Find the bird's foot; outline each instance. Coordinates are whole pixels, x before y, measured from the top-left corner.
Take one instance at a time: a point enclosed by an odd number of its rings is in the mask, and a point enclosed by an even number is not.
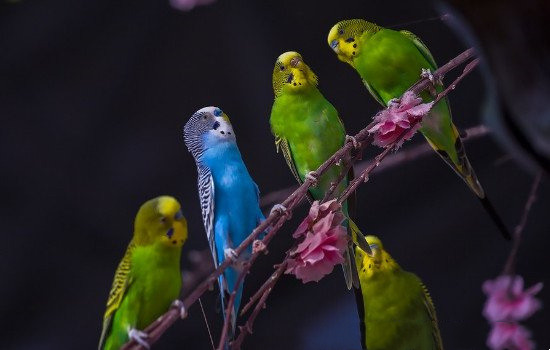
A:
[[[387,103],[387,107],[390,108],[393,106],[398,106],[400,103],[400,99],[398,98],[394,98],[390,99]]]
[[[305,175],[305,179],[310,181],[311,182],[311,186],[313,187],[317,186],[318,178],[318,174],[314,171],[310,171]]]
[[[263,242],[262,240],[254,240],[252,247],[252,252],[255,253],[265,251],[267,254],[266,246]]]
[[[434,77],[433,74],[430,69],[422,68],[420,76],[423,78],[427,78],[432,84],[435,84],[436,82]]]
[[[134,328],[130,328],[128,331],[128,335],[129,339],[136,341],[139,344],[147,349],[150,349],[150,346],[145,339],[149,337],[150,336],[146,333],[142,331],[138,330]]]
[[[361,143],[357,141],[355,137],[354,136],[346,135],[345,140],[347,142],[352,142],[354,148],[357,149],[361,147]]]
[[[224,255],[225,259],[228,259],[232,261],[233,262],[237,260],[238,256],[238,255],[234,249],[230,248],[225,248],[224,251]]]
[[[278,212],[280,216],[286,216],[287,218],[287,220],[291,218],[291,212],[288,211],[286,207],[281,204],[275,204],[272,208],[270,212],[270,215],[274,213],[274,212]]]
[[[172,306],[178,309],[180,313],[180,317],[181,319],[185,319],[186,318],[188,314],[183,302],[181,300],[177,299],[172,303]]]

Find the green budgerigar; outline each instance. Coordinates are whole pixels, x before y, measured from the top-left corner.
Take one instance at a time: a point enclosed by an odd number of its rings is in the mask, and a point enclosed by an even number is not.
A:
[[[420,78],[422,73],[429,75],[438,68],[434,58],[422,41],[411,32],[387,29],[361,19],[353,19],[339,22],[331,28],[328,37],[328,43],[340,60],[349,64],[358,72],[371,95],[380,103],[386,107],[393,98],[398,98]],[[479,199],[505,238],[509,239],[511,235],[487,198],[466,155],[465,150],[458,131],[451,118],[451,113],[448,99],[443,97],[432,109],[429,115],[424,118],[420,130],[430,145],[453,170],[463,179]],[[429,92],[423,92],[421,96],[425,102],[433,100]],[[442,91],[442,86],[437,86],[437,92]]]
[[[334,153],[343,146],[346,140],[346,134],[344,126],[335,108],[321,93],[317,87],[317,77],[298,52],[287,52],[280,55],[277,60],[273,72],[273,86],[275,97],[270,118],[271,130],[274,135],[277,151],[281,150],[290,169],[299,183],[303,183],[305,179]],[[309,193],[314,200],[321,200],[333,181],[337,179],[342,169],[342,165],[334,165],[317,180],[317,184],[310,189]],[[354,285],[358,287],[358,278],[354,262],[352,245],[350,240],[350,246],[345,255],[345,261],[343,265],[346,282],[349,289]],[[341,193],[349,182],[345,178],[336,189],[335,194]],[[355,224],[349,219],[347,227],[355,229]],[[358,241],[364,249],[369,249],[365,241]],[[344,203],[343,209],[347,217],[348,204]]]
[[[98,349],[118,349],[130,339],[134,339],[141,344],[148,347],[146,342],[147,334],[141,331],[165,312],[178,297],[180,292],[182,283],[180,268],[181,249],[187,238],[187,222],[181,212],[180,204],[175,198],[168,196],[160,196],[144,203],[140,208],[135,219],[133,237],[127,248],[126,252],[115,273],[114,280],[110,291],[104,316],[102,331]]]
[[[366,254],[360,249],[356,249],[356,262],[358,267],[362,293],[363,310],[359,310],[360,314],[364,310],[360,324],[362,338],[361,342],[363,349],[374,350],[442,350],[443,347],[434,306],[427,289],[419,278],[415,274],[403,270],[384,248],[379,238],[367,235],[366,239],[370,246],[373,255]]]

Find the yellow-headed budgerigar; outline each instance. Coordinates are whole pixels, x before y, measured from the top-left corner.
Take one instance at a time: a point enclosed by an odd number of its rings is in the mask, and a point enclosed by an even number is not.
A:
[[[371,95],[380,103],[385,106],[389,105],[392,100],[403,95],[407,89],[420,79],[421,74],[431,77],[431,72],[436,70],[437,66],[431,53],[421,40],[410,32],[387,29],[361,19],[353,19],[339,22],[331,28],[328,37],[328,43],[340,60],[349,64],[358,72]],[[451,118],[451,113],[448,99],[445,97],[432,107],[431,112],[423,119],[420,130],[430,145],[453,170],[461,177],[480,200],[486,210],[505,238],[509,239],[510,235],[506,227],[487,198],[466,155],[465,150],[458,131]],[[431,101],[434,97],[424,91],[421,95],[424,101]],[[436,86],[437,92],[442,91],[442,86]]]
[[[206,107],[195,112],[184,127],[184,139],[187,146],[196,161],[198,172],[198,185],[201,209],[205,228],[209,244],[216,267],[226,259],[237,259],[234,249],[243,241],[264,218],[259,206],[259,189],[251,177],[244,163],[237,145],[234,131],[228,117],[219,107]],[[242,269],[242,262],[250,256],[251,246],[220,276],[219,282],[222,304],[224,311],[230,293],[236,290],[236,295],[231,316],[231,330],[230,338],[234,334],[236,319],[241,299],[243,284],[236,286],[237,279]]]
[[[102,331],[98,349],[114,350],[119,348],[130,339],[134,339],[139,343],[148,347],[146,340],[147,334],[141,331],[165,312],[178,297],[180,292],[182,283],[180,268],[181,249],[187,238],[187,223],[180,209],[180,205],[177,200],[169,196],[160,196],[144,203],[140,208],[135,219],[133,237],[122,260],[117,268],[105,311]]]
[[[356,257],[363,297],[362,299],[364,311],[360,324],[362,349],[375,350],[443,350],[443,347],[434,306],[427,289],[415,274],[403,270],[384,248],[379,238],[372,236],[366,237],[373,255],[366,254],[360,249],[356,248]]]
[[[346,131],[336,109],[322,94],[317,87],[318,81],[316,75],[304,61],[299,53],[291,51],[280,55],[275,64],[272,80],[275,97],[271,112],[270,123],[277,150],[281,150],[292,173],[299,183],[303,183],[310,172],[314,171],[339,149],[343,146],[346,140]],[[310,187],[309,194],[316,200],[321,200],[333,181],[337,180],[342,169],[342,165],[334,165],[316,181],[317,185]],[[345,252],[343,268],[348,289],[353,285],[359,286],[358,279],[353,257],[353,247],[350,239],[349,249]],[[347,177],[336,188],[336,194],[342,193],[348,184]],[[349,218],[348,211],[348,200],[342,205],[345,216]],[[350,230],[356,227],[350,219],[346,224]],[[369,248],[363,239],[358,242],[365,250]],[[360,239],[364,236],[360,234],[355,236]],[[348,174],[353,177],[352,171]]]

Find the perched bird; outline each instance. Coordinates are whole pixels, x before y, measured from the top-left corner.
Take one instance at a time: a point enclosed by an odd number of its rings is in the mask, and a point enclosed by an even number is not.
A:
[[[362,349],[375,350],[442,350],[443,347],[434,306],[428,291],[421,281],[415,274],[403,270],[384,248],[380,239],[375,236],[367,236],[366,240],[370,245],[372,256],[356,248],[356,257],[363,297],[358,302],[360,309],[364,309],[360,324]]]
[[[420,78],[422,74],[432,78],[431,72],[438,68],[430,52],[420,39],[410,32],[387,29],[361,19],[343,20],[333,26],[328,35],[328,43],[340,60],[349,64],[358,72],[371,95],[382,105],[387,106],[392,99],[398,98]],[[430,114],[423,119],[420,130],[430,145],[453,170],[461,177],[480,200],[482,204],[505,238],[510,239],[509,232],[487,197],[466,155],[465,150],[458,131],[451,118],[451,113],[448,99],[445,97],[432,107]],[[426,102],[434,99],[426,90],[420,95]],[[440,85],[435,88],[439,92],[443,90]]]
[[[223,309],[225,314],[225,306],[231,293],[236,289],[236,294],[231,315],[231,333],[229,339],[234,335],[236,320],[242,296],[243,284],[236,286],[237,279],[242,269],[242,264],[250,255],[252,247],[248,246],[246,252],[238,258],[234,249],[252,232],[259,223],[265,219],[259,207],[259,192],[258,187],[251,177],[244,163],[237,145],[234,131],[228,117],[219,107],[205,107],[194,113],[184,127],[184,139],[187,146],[197,163],[199,197],[206,234],[216,267],[227,259],[236,260],[219,278],[219,284]]]
[[[277,151],[281,150],[292,173],[299,183],[303,183],[307,177],[346,143],[346,131],[336,109],[321,93],[317,87],[317,77],[298,52],[285,52],[278,57],[273,72],[273,86],[275,97],[271,112],[270,121],[271,129],[274,136]],[[322,200],[326,192],[337,178],[342,170],[342,165],[334,165],[324,174],[315,180],[317,184],[309,189],[310,196],[316,200]],[[350,245],[344,256],[345,260],[343,265],[344,275],[348,289],[353,285],[359,286],[356,268],[352,257],[353,253],[353,245],[350,239]],[[335,193],[339,194],[347,187],[348,181],[346,177],[336,188]],[[347,200],[343,206],[344,214],[349,218]],[[348,219],[348,232],[356,226]],[[362,243],[362,249],[369,249],[364,239]],[[352,169],[348,175],[353,178]],[[365,237],[361,234],[355,237]]]
[[[140,208],[135,219],[133,237],[128,246],[125,254],[117,269],[107,303],[101,336],[98,349],[118,349],[131,338],[148,348],[146,340],[147,334],[141,331],[165,312],[178,297],[182,286],[180,266],[181,249],[187,238],[188,233],[186,220],[181,212],[179,203],[175,198],[168,196],[160,196],[144,203]]]

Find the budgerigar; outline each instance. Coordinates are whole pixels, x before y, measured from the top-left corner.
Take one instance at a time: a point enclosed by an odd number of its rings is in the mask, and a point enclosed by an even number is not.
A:
[[[353,19],[339,22],[331,28],[328,37],[328,43],[340,60],[349,64],[358,72],[371,95],[382,105],[387,106],[392,99],[398,98],[420,78],[422,73],[429,75],[438,68],[430,52],[420,39],[410,32],[387,29],[361,19]],[[456,127],[452,121],[448,98],[445,97],[434,106],[429,115],[424,118],[420,130],[430,145],[453,170],[462,178],[479,199],[505,238],[510,239],[510,233],[487,198],[466,155],[464,147]],[[420,95],[426,101],[434,100],[429,92],[424,92]],[[442,91],[442,86],[437,86],[437,92]]]
[[[366,254],[360,249],[356,249],[356,257],[363,297],[364,314],[360,324],[362,349],[375,350],[442,350],[443,347],[434,306],[427,289],[415,274],[403,270],[384,248],[378,237],[368,235],[366,238],[371,247],[372,255]]]
[[[178,297],[180,292],[182,283],[180,268],[181,249],[187,238],[187,223],[180,209],[180,205],[177,200],[169,196],[160,196],[144,203],[140,208],[135,219],[133,237],[122,260],[118,266],[109,295],[98,349],[118,349],[131,338],[146,346],[147,335],[141,331],[165,312]]]
[[[310,172],[314,171],[334,153],[343,146],[346,140],[346,132],[343,124],[335,108],[321,93],[317,87],[317,77],[305,62],[300,54],[296,52],[287,52],[280,55],[277,60],[273,72],[273,86],[275,97],[271,112],[270,122],[273,135],[274,133],[277,151],[281,150],[291,171],[299,183],[303,183]],[[314,200],[321,200],[333,181],[337,180],[342,169],[342,165],[334,165],[317,180],[316,186],[312,186],[309,191]],[[344,275],[348,289],[353,285],[358,286],[358,279],[354,261],[352,244],[350,239],[350,245],[344,256],[345,260],[343,265]],[[339,194],[346,188],[348,181],[347,177],[337,187],[335,193]],[[345,215],[349,217],[348,212],[348,203],[344,202],[343,208]],[[366,242],[362,241],[363,247],[368,249]],[[354,222],[349,222],[347,227],[351,227]],[[356,236],[363,238],[362,234]]]
[[[198,185],[200,201],[205,229],[216,267],[226,259],[237,259],[236,254],[234,250],[253,230],[264,218],[259,206],[259,192],[258,187],[251,177],[244,163],[237,145],[234,131],[228,117],[219,107],[205,107],[194,113],[184,128],[184,137],[186,145],[196,161],[198,172]],[[243,284],[235,285],[242,268],[242,262],[250,256],[251,246],[220,276],[219,282],[222,304],[225,313],[225,305],[231,292],[236,289],[236,295],[232,312],[230,339],[234,334],[237,314],[240,306]]]

